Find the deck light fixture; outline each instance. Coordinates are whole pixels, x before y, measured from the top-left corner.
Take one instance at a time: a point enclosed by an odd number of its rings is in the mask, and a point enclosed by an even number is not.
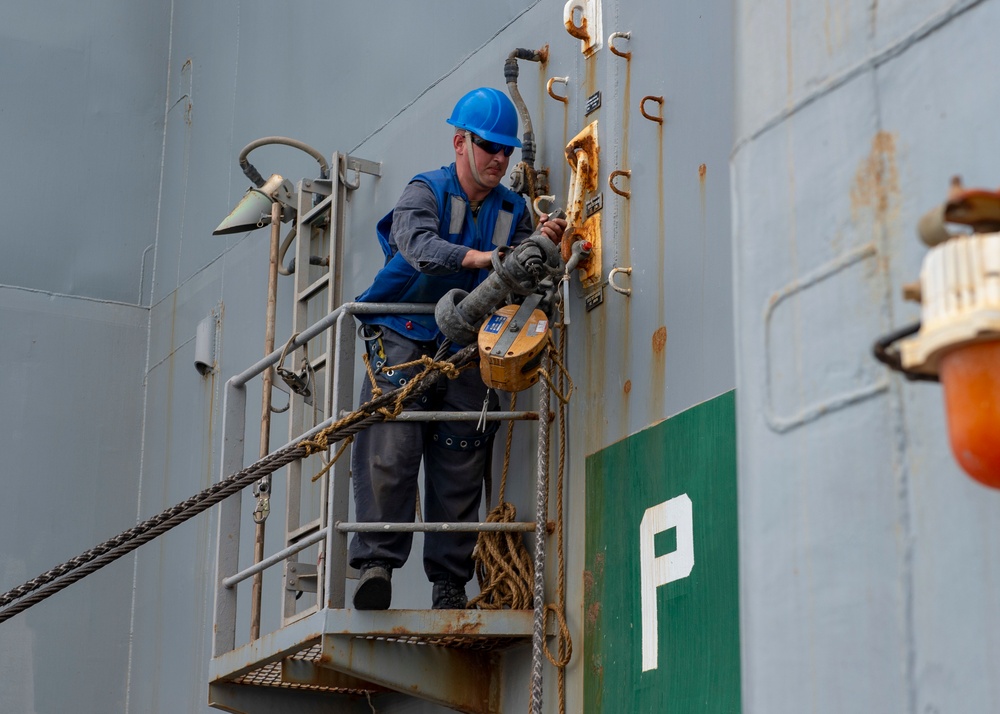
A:
[[[250,187],[238,204],[214,231],[211,235],[223,235],[247,232],[269,225],[271,221],[271,208],[273,203],[280,202],[292,210],[283,211],[283,216],[294,216],[294,206],[292,202],[293,191],[290,183],[277,174],[273,174],[261,187]]]
[[[923,262],[919,283],[904,287],[904,296],[921,303],[921,322],[880,340],[875,347],[876,357],[913,379],[926,379],[942,382],[950,443],[954,457],[967,474],[984,485],[1000,489],[1000,191],[967,190],[954,178],[947,202],[922,217],[917,231],[930,248]],[[945,224],[962,224],[972,228],[972,234],[953,234]],[[889,349],[899,339],[898,351]]]

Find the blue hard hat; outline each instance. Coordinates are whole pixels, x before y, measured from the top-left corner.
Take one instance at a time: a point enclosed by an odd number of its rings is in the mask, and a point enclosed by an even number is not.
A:
[[[451,115],[446,122],[456,127],[469,131],[486,140],[509,146],[521,147],[521,142],[518,138],[518,113],[513,103],[504,92],[493,88],[483,87],[468,92],[457,102]]]

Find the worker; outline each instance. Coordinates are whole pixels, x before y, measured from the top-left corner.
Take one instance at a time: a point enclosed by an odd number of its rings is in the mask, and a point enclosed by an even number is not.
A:
[[[377,224],[377,233],[387,261],[358,301],[386,303],[434,303],[453,287],[470,291],[487,277],[495,247],[517,244],[533,232],[531,214],[523,198],[502,185],[513,149],[519,147],[517,110],[505,93],[492,88],[476,88],[457,102],[447,122],[456,128],[452,138],[454,163],[412,178],[393,209]],[[375,425],[355,436],[351,469],[358,522],[413,522],[415,515],[418,473],[422,459],[425,473],[422,515],[427,522],[478,522],[485,473],[491,460],[495,421],[483,431],[475,422],[392,422]],[[399,388],[419,369],[382,370],[436,354],[443,338],[431,314],[358,315],[375,381],[384,392]],[[391,605],[391,572],[406,563],[413,534],[400,532],[355,533],[349,549],[349,563],[361,573],[352,601],[356,609],[386,609]],[[424,540],[424,569],[432,585],[432,606],[436,609],[461,609],[467,606],[466,585],[474,573],[472,557],[476,533],[428,533]],[[408,408],[416,410],[475,411],[499,408],[498,396],[483,383],[478,368],[469,368],[454,379],[443,379]],[[541,216],[541,231],[554,242],[560,241],[566,222]],[[371,399],[372,386],[365,380],[360,401]]]

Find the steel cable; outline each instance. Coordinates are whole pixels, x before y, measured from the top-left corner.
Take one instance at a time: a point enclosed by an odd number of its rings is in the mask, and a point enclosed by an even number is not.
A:
[[[545,621],[544,582],[545,544],[547,517],[548,467],[549,457],[548,440],[549,421],[543,417],[549,413],[549,387],[545,381],[539,381],[539,408],[538,457],[537,462],[538,486],[536,494],[536,514],[534,584],[534,605],[531,680],[530,693],[532,714],[542,714],[542,691],[543,645]]]
[[[268,475],[288,464],[355,434],[373,424],[384,421],[401,408],[403,403],[414,399],[432,386],[443,376],[451,376],[461,367],[471,362],[477,351],[477,345],[470,345],[443,362],[429,365],[406,386],[370,400],[356,411],[322,430],[311,438],[275,451],[240,471],[231,475],[193,496],[71,559],[0,595],[0,623],[32,606],[227,498],[264,476]],[[390,404],[394,407],[392,411],[386,409]]]

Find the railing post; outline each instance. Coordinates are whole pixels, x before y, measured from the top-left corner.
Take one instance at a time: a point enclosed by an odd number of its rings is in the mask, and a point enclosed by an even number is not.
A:
[[[332,469],[328,483],[326,515],[328,531],[325,564],[325,607],[333,609],[344,608],[346,600],[346,587],[348,534],[335,528],[334,523],[348,520],[350,499],[350,453],[348,449]],[[332,416],[340,415],[342,411],[350,411],[353,405],[355,349],[355,319],[345,310],[336,321],[335,334],[331,336],[335,343],[332,378]]]
[[[219,506],[217,549],[217,572],[215,604],[213,654],[219,656],[235,649],[237,596],[236,589],[228,589],[223,586],[223,580],[239,569],[240,533],[242,502],[241,497],[234,496],[223,500]],[[230,380],[225,387],[222,430],[223,437],[220,480],[244,469],[244,438],[246,406],[246,386]]]

